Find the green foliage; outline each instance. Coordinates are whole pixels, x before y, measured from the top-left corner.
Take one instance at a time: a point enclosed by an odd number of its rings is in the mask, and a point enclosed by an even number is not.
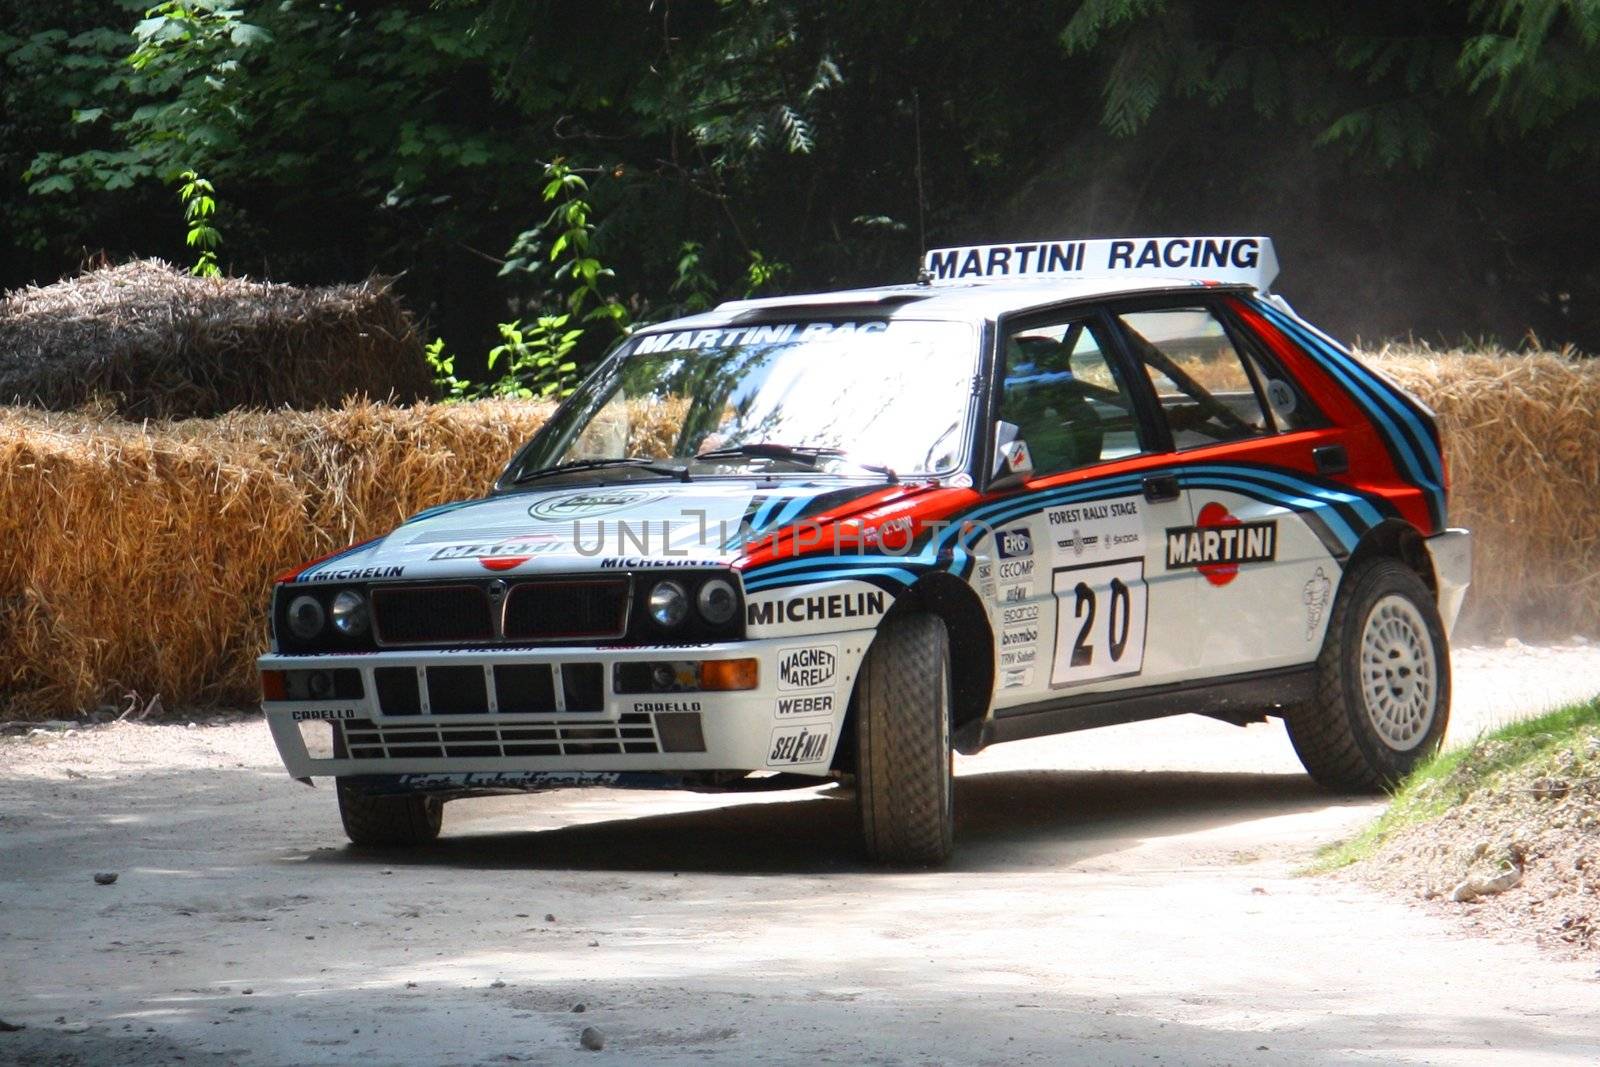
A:
[[[434,382],[442,400],[453,402],[471,399],[480,394],[480,390],[470,380],[458,377],[455,372],[455,356],[448,352],[443,338],[436,338],[425,347],[424,357],[432,372]]]
[[[169,219],[171,189],[191,170],[225,190],[228,270],[317,283],[384,272],[459,356],[449,378],[479,380],[498,325],[564,315],[581,334],[566,361],[588,366],[632,324],[708,307],[723,297],[911,278],[922,243],[1245,220],[1254,228],[1266,192],[1296,184],[1262,157],[1323,142],[1345,149],[1316,156],[1330,188],[1303,197],[1346,229],[1374,228],[1382,197],[1355,205],[1342,194],[1349,173],[1392,174],[1382,190],[1428,204],[1448,194],[1444,214],[1494,222],[1453,272],[1517,287],[1518,322],[1561,340],[1579,333],[1586,261],[1571,194],[1598,161],[1596,0],[1472,0],[1339,6],[1300,0],[990,0],[927,0],[914,11],[878,0],[698,0],[694,3],[529,4],[524,0],[400,0],[386,5],[289,0],[62,0],[13,7],[0,46],[0,283],[47,279],[96,254],[190,256]],[[1445,262],[1418,247],[1413,272]],[[1505,329],[1474,320],[1451,329]]]
[[[1068,54],[1100,56],[1105,64],[1102,123],[1116,135],[1128,137],[1143,129],[1163,102],[1197,97],[1218,105],[1241,95],[1262,118],[1288,117],[1320,128],[1319,142],[1344,145],[1350,152],[1384,167],[1427,165],[1451,136],[1504,144],[1542,131],[1550,160],[1600,155],[1600,140],[1587,116],[1600,100],[1600,5],[1590,0],[1476,0],[1437,5],[1368,5],[1347,9],[1307,3],[1246,2],[1224,7],[1188,0],[1084,0],[1060,34]]]
[[[778,286],[782,278],[789,273],[790,269],[786,264],[770,260],[760,250],[751,250],[746,271],[745,297],[752,297]]]
[[[688,315],[705,311],[714,306],[719,285],[705,266],[705,247],[698,241],[685,241],[681,246],[676,268],[676,276],[669,288],[669,292],[678,299],[678,303],[670,309],[672,315]]]
[[[570,357],[584,331],[580,328],[567,329],[571,315],[540,315],[530,327],[524,328],[520,320],[498,325],[503,342],[489,351],[487,365],[491,373],[503,359],[504,368],[499,377],[488,384],[481,395],[526,399],[567,396],[576,385],[577,364]]]
[[[212,222],[216,210],[215,191],[211,183],[190,169],[180,175],[179,197],[183,205],[187,226],[186,245],[198,252],[197,260],[191,269],[192,274],[203,277],[218,277],[221,273],[215,252],[221,246],[221,235]]]

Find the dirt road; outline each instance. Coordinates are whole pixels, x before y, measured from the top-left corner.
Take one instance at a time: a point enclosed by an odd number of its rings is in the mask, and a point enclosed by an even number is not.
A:
[[[261,723],[192,728],[125,725],[0,741],[0,1019],[27,1028],[0,1035],[0,1062],[154,1064],[648,1062],[791,1063],[1594,1063],[1600,1056],[1600,977],[1594,968],[1462,933],[1459,925],[1336,879],[1293,877],[1314,847],[1359,827],[1380,805],[1329,797],[1303,777],[1279,725],[1236,727],[1185,718],[996,748],[960,763],[958,862],[942,873],[888,875],[861,868],[837,844],[851,833],[852,805],[823,791],[747,798],[589,791],[452,805],[439,848],[413,859],[358,854],[344,846],[330,790],[302,788],[283,776]],[[1568,648],[1459,651],[1455,740],[1502,719],[1600,691],[1600,649]],[[603,1052],[579,1049],[584,1026],[604,1033]],[[113,871],[116,884],[95,885],[92,873]]]

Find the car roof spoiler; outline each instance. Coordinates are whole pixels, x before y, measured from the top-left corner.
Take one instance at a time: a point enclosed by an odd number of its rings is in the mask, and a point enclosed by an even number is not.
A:
[[[1265,294],[1279,271],[1272,240],[1264,236],[1181,236],[1165,237],[1041,241],[932,249],[925,254],[919,280],[925,284],[965,284],[1036,279],[1107,279],[1170,280],[1200,284],[1248,284]]]

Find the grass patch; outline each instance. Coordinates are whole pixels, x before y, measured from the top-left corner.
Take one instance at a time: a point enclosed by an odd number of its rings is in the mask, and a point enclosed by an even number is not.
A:
[[[1480,736],[1470,744],[1443,751],[1418,767],[1398,786],[1385,813],[1353,838],[1321,849],[1307,873],[1323,873],[1367,859],[1399,831],[1436,819],[1480,792],[1492,793],[1510,786],[1525,790],[1527,782],[1546,777],[1566,778],[1600,769],[1600,702],[1600,698],[1510,724]]]

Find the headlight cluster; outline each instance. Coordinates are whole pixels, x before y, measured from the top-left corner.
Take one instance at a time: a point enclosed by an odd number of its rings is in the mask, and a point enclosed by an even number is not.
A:
[[[323,634],[330,622],[334,630],[344,637],[355,638],[365,636],[370,628],[370,612],[367,600],[360,592],[346,588],[335,595],[329,607],[325,609],[322,599],[309,594],[298,595],[290,602],[286,612],[287,625],[292,635],[302,641],[310,641]]]
[[[712,578],[701,585],[696,595],[692,599],[682,582],[670,578],[658,582],[651,588],[648,598],[648,613],[654,622],[665,629],[673,629],[683,624],[690,614],[691,602],[701,620],[715,626],[725,625],[732,620],[737,610],[738,596],[732,583],[723,578]]]

